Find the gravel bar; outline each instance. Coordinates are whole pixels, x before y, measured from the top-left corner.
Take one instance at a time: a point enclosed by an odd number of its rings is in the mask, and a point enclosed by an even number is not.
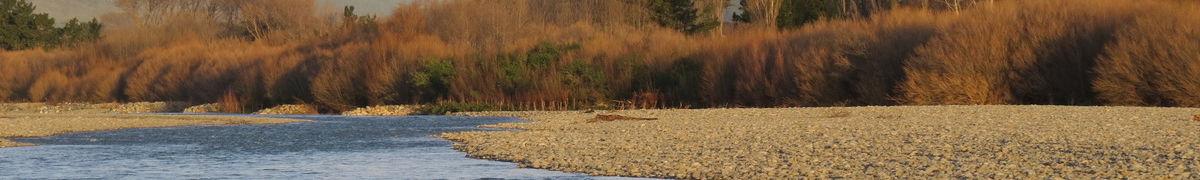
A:
[[[4,138],[38,137],[49,136],[67,133],[114,130],[132,128],[170,127],[177,126],[213,125],[271,124],[301,122],[306,120],[299,120],[271,118],[220,116],[184,115],[119,114],[88,114],[84,113],[68,114],[24,114],[0,113],[0,148],[6,147],[27,146],[32,144],[14,142]]]
[[[521,129],[516,131],[485,131],[446,133],[441,136],[456,143],[455,148],[477,158],[518,162],[521,166],[600,175],[696,179],[827,178],[1069,178],[1200,179],[1200,123],[1193,119],[1200,111],[1194,108],[1029,106],[898,106],[889,107],[645,110],[585,112],[485,112],[464,114],[478,116],[509,116],[525,118],[530,122],[497,124],[490,127]],[[616,115],[657,120],[590,121],[599,115]]]

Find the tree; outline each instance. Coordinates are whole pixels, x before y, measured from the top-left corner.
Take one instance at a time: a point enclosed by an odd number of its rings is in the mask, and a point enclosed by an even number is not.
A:
[[[60,28],[54,26],[55,20],[44,13],[34,13],[35,6],[25,0],[0,0],[0,48],[7,50],[19,50],[39,47],[50,48],[60,46],[68,46],[76,44],[80,42],[93,41],[99,39],[102,26],[99,22],[94,19],[88,22],[81,22],[76,19],[72,19]]]
[[[648,8],[651,10],[653,18],[659,25],[670,28],[676,29],[685,33],[692,34],[709,31],[717,26],[719,22],[718,19],[714,19],[710,16],[706,15],[697,8],[692,0],[652,0],[648,2]]]
[[[318,19],[312,14],[315,8],[315,1],[311,0],[116,0],[115,4],[123,10],[125,14],[129,16],[135,25],[145,27],[176,26],[180,18],[193,19],[208,23],[214,23],[225,30],[223,35],[227,37],[245,38],[252,40],[285,40],[303,38],[318,34],[312,24]]]
[[[834,13],[834,10],[828,6],[828,0],[784,0],[781,5],[776,22],[777,27],[784,28],[798,27],[804,24],[828,17]]]
[[[101,24],[93,18],[92,21],[80,23],[78,19],[73,18],[65,24],[62,28],[58,29],[59,44],[66,46],[76,45],[79,42],[85,42],[98,40],[100,37]]]
[[[17,50],[38,47],[44,47],[52,45],[57,39],[55,32],[58,32],[54,26],[54,19],[43,13],[34,13],[34,6],[25,0],[0,0],[0,48],[7,50]]]
[[[357,34],[365,34],[369,36],[374,35],[378,33],[378,27],[379,27],[376,16],[372,15],[358,15],[354,12],[355,8],[354,6],[345,6],[343,12],[343,27],[350,32]]]
[[[746,2],[743,8],[749,13],[751,21],[754,24],[770,27],[776,26],[778,17],[780,12],[781,6],[784,0],[742,0]]]

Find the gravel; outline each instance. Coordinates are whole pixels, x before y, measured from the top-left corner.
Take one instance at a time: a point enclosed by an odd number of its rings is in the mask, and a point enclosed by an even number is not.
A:
[[[168,115],[103,114],[22,114],[0,113],[0,147],[8,147],[30,145],[11,141],[3,138],[32,137],[50,136],[64,133],[111,130],[131,128],[165,127],[203,125],[229,125],[252,124],[269,124],[299,122],[304,120],[268,118],[221,116]]]
[[[1069,178],[1200,179],[1200,122],[1192,121],[1200,109],[1189,108],[1026,106],[902,106],[883,107],[748,109],[644,110],[587,113],[579,112],[486,112],[465,114],[479,116],[509,116],[524,117],[532,122],[496,124],[490,127],[523,129],[518,131],[489,131],[446,133],[441,136],[456,143],[455,148],[478,158],[518,162],[522,166],[601,175],[701,179],[824,178],[1004,178]],[[587,122],[598,115],[617,115],[658,120]]]
[[[180,112],[187,107],[187,103],[183,102],[135,102],[131,103],[120,104],[111,110],[116,113],[130,114],[145,113],[163,113]]]
[[[214,103],[210,103],[206,104],[202,104],[189,107],[185,108],[182,112],[189,113],[218,113],[222,112],[221,109],[222,111],[220,104]]]
[[[308,105],[300,104],[286,104],[284,105],[280,105],[270,108],[259,110],[253,114],[270,115],[305,115],[320,114],[314,107]]]
[[[55,104],[33,103],[0,103],[0,113],[46,114],[109,114],[113,113],[126,114],[151,113],[159,113],[180,112],[187,104],[183,102],[135,102],[131,103],[99,103],[95,104],[91,103],[61,103]]]
[[[385,105],[383,106],[374,106],[359,108],[349,111],[343,112],[342,115],[349,116],[405,116],[414,114],[418,106],[408,105]]]

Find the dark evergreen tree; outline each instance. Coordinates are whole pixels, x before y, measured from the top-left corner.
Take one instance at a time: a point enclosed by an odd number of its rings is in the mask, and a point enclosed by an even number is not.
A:
[[[648,2],[649,9],[653,12],[653,18],[659,25],[679,30],[686,33],[691,34],[709,31],[718,25],[719,21],[710,17],[705,15],[695,7],[693,0],[652,0]]]
[[[808,23],[828,17],[835,12],[830,6],[829,8],[828,0],[784,0],[780,8],[776,23],[779,28],[789,28],[798,27]]]
[[[54,20],[44,13],[34,13],[34,6],[25,0],[0,0],[0,48],[7,50],[16,50],[47,46],[57,41],[56,32],[59,32],[54,26]]]
[[[88,22],[81,22],[76,19],[72,19],[66,23],[60,28],[55,27],[55,20],[44,13],[34,13],[35,7],[29,2],[25,0],[0,0],[0,48],[7,50],[18,50],[39,47],[46,47],[50,48],[60,46],[68,45],[73,45],[79,42],[93,41],[99,39],[102,26],[99,22],[94,19]]]
[[[77,44],[79,42],[93,41],[99,39],[102,25],[93,18],[91,21],[82,23],[73,18],[64,25],[63,27],[59,29],[59,44],[66,46]]]

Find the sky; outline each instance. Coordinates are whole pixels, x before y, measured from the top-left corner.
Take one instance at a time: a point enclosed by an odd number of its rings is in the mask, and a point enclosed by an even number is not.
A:
[[[116,7],[113,0],[27,0],[35,5],[37,12],[46,13],[60,22],[64,22],[72,18],[78,18],[86,21],[94,18],[98,18],[104,14],[122,11]],[[356,13],[363,14],[372,14],[382,16],[390,15],[391,11],[399,4],[411,0],[317,0],[318,5],[328,5],[339,10],[343,7],[349,5],[356,7]]]

